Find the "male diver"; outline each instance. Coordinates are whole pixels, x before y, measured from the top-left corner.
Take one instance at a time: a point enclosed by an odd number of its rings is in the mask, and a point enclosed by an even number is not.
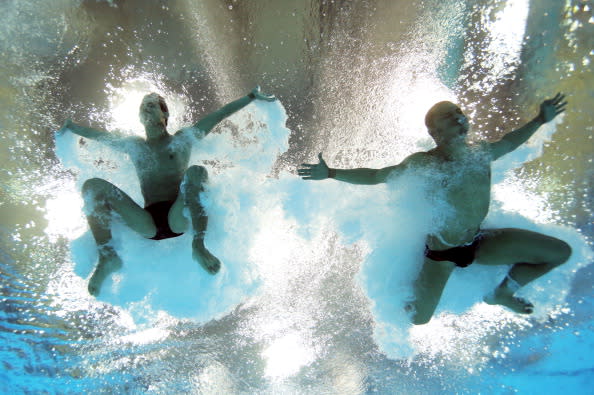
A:
[[[354,184],[379,184],[401,174],[407,169],[418,170],[435,177],[432,193],[439,194],[452,209],[454,213],[436,233],[427,235],[423,266],[414,284],[414,299],[405,309],[412,313],[413,324],[425,324],[430,320],[439,301],[448,278],[455,267],[465,267],[475,262],[487,265],[512,265],[507,275],[491,294],[485,297],[485,302],[504,306],[518,313],[529,314],[533,312],[533,304],[513,295],[518,289],[567,261],[571,254],[571,247],[561,240],[531,231],[511,228],[501,229],[482,229],[480,226],[488,211],[490,200],[491,178],[491,162],[512,151],[529,139],[541,125],[550,121],[565,110],[566,103],[564,95],[558,93],[555,97],[542,103],[539,114],[532,120],[520,128],[507,134],[497,142],[472,145],[466,142],[469,125],[467,118],[458,106],[448,101],[439,102],[430,109],[425,118],[425,123],[437,146],[429,151],[413,154],[397,165],[379,169],[360,168],[356,169],[339,169],[329,168],[319,153],[319,164],[302,164],[297,173],[305,180],[319,180],[330,178]]]
[[[122,135],[80,126],[68,119],[59,132],[70,131],[83,137],[95,140],[129,156],[135,167],[144,200],[144,207],[140,206],[118,187],[100,178],[93,178],[85,181],[82,188],[88,223],[96,243],[98,251],[98,263],[89,281],[88,290],[93,295],[98,295],[104,280],[111,273],[122,267],[122,261],[110,243],[112,237],[111,230],[112,214],[117,213],[128,227],[147,238],[158,240],[180,236],[189,226],[188,220],[183,214],[184,208],[188,208],[193,232],[192,257],[209,273],[214,275],[219,271],[221,263],[203,244],[208,219],[200,199],[208,174],[204,167],[196,165],[188,167],[192,145],[205,136],[222,120],[241,109],[256,99],[273,101],[276,97],[263,94],[258,86],[246,96],[232,102],[203,118],[191,127],[182,129],[171,135],[167,130],[169,112],[164,99],[156,93],[150,93],[142,99],[139,115],[146,132],[146,138]]]

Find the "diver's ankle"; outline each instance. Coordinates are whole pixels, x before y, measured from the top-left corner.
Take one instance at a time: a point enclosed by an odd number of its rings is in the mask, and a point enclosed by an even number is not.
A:
[[[502,282],[494,291],[496,295],[514,295],[521,287],[521,285],[508,274]]]
[[[198,231],[194,232],[193,240],[203,242],[205,237],[205,231]]]

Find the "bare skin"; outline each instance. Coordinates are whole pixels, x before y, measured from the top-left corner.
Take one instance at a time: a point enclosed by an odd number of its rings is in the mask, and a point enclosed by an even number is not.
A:
[[[163,99],[154,93],[145,96],[140,107],[140,118],[145,128],[146,138],[126,136],[76,125],[70,120],[66,121],[59,133],[70,131],[76,134],[105,144],[115,150],[128,154],[134,165],[139,179],[145,207],[161,202],[173,202],[167,214],[167,222],[172,232],[183,233],[191,226],[193,233],[192,256],[207,272],[214,275],[220,270],[221,262],[203,245],[208,219],[200,200],[207,177],[207,170],[201,166],[189,166],[192,144],[204,137],[221,121],[255,100],[274,101],[274,97],[260,92],[256,87],[250,94],[230,103],[203,118],[191,127],[180,130],[172,135],[167,132],[168,109]],[[128,227],[147,238],[156,237],[158,230],[152,215],[116,186],[102,179],[94,178],[86,181],[83,186],[83,193],[88,222],[98,248],[98,262],[95,270],[89,281],[88,291],[93,295],[98,295],[104,280],[111,273],[121,268],[122,261],[110,243],[112,238],[111,227],[113,212],[117,213]],[[190,214],[190,222],[182,213],[187,206]]]
[[[458,106],[450,102],[439,102],[427,113],[426,124],[437,145],[433,150],[413,154],[397,165],[379,169],[333,169],[328,167],[320,154],[318,164],[302,164],[297,173],[305,180],[319,180],[330,178],[354,184],[379,184],[410,169],[420,170],[433,176],[433,192],[440,195],[452,208],[454,213],[437,233],[427,235],[426,243],[429,250],[442,251],[469,244],[480,234],[480,240],[474,251],[477,263],[488,265],[512,265],[506,277],[491,294],[485,297],[485,302],[504,306],[517,313],[530,314],[534,310],[531,303],[514,295],[519,288],[542,276],[568,260],[571,254],[571,247],[561,240],[537,233],[519,229],[481,229],[481,225],[488,212],[491,188],[491,162],[514,150],[529,139],[541,125],[552,120],[564,110],[567,103],[563,94],[557,94],[553,99],[543,101],[539,113],[534,119],[518,129],[507,134],[497,142],[471,145],[466,142],[469,125],[467,119]],[[438,261],[425,257],[421,271],[414,285],[415,299],[405,308],[412,313],[414,325],[428,323],[436,308],[448,279],[456,264],[448,260]]]

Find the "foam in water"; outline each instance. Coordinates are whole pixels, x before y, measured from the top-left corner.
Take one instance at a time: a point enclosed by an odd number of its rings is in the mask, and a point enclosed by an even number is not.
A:
[[[452,314],[477,316],[504,317],[521,322],[526,318],[483,303],[482,299],[505,275],[508,267],[489,267],[478,265],[454,270],[431,324],[411,328],[410,319],[403,307],[413,296],[412,284],[420,269],[426,234],[436,229],[451,209],[430,195],[431,179],[411,171],[382,185],[357,186],[330,180],[322,182],[305,181],[284,171],[277,179],[267,177],[278,154],[286,150],[289,131],[284,126],[286,116],[280,104],[258,103],[233,116],[231,126],[219,134],[211,134],[197,145],[191,164],[205,164],[211,174],[204,201],[210,219],[206,242],[212,252],[222,260],[223,268],[217,276],[208,276],[191,258],[189,235],[157,242],[144,239],[120,225],[114,227],[114,242],[125,263],[123,269],[105,283],[100,299],[126,309],[138,319],[145,319],[156,311],[162,310],[173,316],[205,321],[223,314],[255,292],[258,284],[268,288],[282,287],[283,270],[297,269],[311,259],[318,265],[330,265],[328,256],[306,254],[307,249],[323,249],[338,235],[338,245],[344,247],[357,245],[363,255],[358,282],[370,300],[375,323],[374,336],[383,351],[392,358],[407,357],[412,353],[427,351],[428,344],[416,341],[428,330],[434,331],[433,336],[451,345],[445,328]],[[520,291],[537,305],[533,316],[542,318],[563,304],[573,273],[591,259],[590,251],[580,233],[566,227],[543,224],[550,218],[544,205],[532,211],[523,212],[520,203],[527,200],[533,205],[539,203],[513,181],[511,170],[540,155],[542,144],[555,132],[554,123],[542,128],[524,147],[493,164],[494,201],[484,227],[517,227],[556,236],[569,242],[575,248],[571,261]],[[66,133],[58,138],[58,153],[67,167],[79,169],[78,184],[92,176],[115,180],[116,186],[128,185],[122,180],[136,179],[132,167],[95,143],[89,143],[82,149],[75,144],[78,138]],[[94,244],[88,233],[72,244],[75,271],[83,278],[89,277],[95,261]],[[108,164],[98,169],[90,164],[97,154]],[[515,190],[512,199],[498,190]]]

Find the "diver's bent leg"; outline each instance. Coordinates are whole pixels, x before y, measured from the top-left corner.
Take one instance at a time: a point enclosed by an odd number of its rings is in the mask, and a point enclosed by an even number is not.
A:
[[[124,192],[112,184],[100,178],[93,178],[84,182],[82,190],[85,203],[85,209],[91,230],[98,245],[103,245],[108,243],[111,239],[111,221],[113,212],[117,213],[128,227],[144,237],[148,238],[153,237],[156,233],[156,227],[150,214],[136,203]]]
[[[429,322],[438,304],[446,284],[452,271],[456,267],[454,263],[446,261],[438,262],[425,257],[422,269],[414,283],[414,292],[415,300],[405,308],[412,311],[412,320],[415,325],[421,325]]]
[[[118,188],[106,181],[98,178],[93,178],[85,181],[82,189],[89,226],[97,245],[98,251],[98,261],[97,266],[89,282],[88,290],[92,295],[97,295],[105,278],[111,273],[122,267],[122,261],[109,243],[112,237],[111,230],[112,213],[117,212],[129,227],[146,237],[154,236],[156,228],[150,214],[137,205],[130,197]]]
[[[183,208],[188,206],[193,231],[194,235],[192,245],[193,257],[209,274],[215,274],[219,271],[221,264],[219,260],[204,246],[204,238],[208,223],[208,218],[200,199],[201,194],[204,190],[204,184],[207,180],[207,172],[205,168],[201,166],[191,166],[186,172],[180,189],[180,193],[176,201],[170,210],[168,219],[170,227],[174,232],[180,233],[186,230],[188,223],[187,219],[183,216]]]
[[[508,264],[513,264],[506,277],[496,288],[493,293],[485,298],[486,302],[492,304],[501,304],[519,313],[530,314],[533,310],[533,305],[526,300],[512,296],[519,288],[542,276],[567,261],[571,254],[571,247],[565,242],[555,238],[538,233],[519,229],[507,228],[509,229],[486,230],[477,251],[477,259],[480,263],[489,265]]]
[[[188,221],[182,212],[186,206],[189,210],[191,223],[194,234],[204,233],[207,227],[208,219],[200,200],[201,194],[204,190],[203,184],[207,181],[207,172],[205,168],[201,166],[191,166],[185,172],[178,196],[171,208],[168,215],[168,220],[171,230],[177,233],[181,233],[187,230],[188,225]]]
[[[111,232],[111,210],[107,200],[107,194],[103,185],[104,180],[94,178],[85,181],[82,188],[85,210],[89,227],[93,235],[95,241],[98,246],[105,245],[110,242],[112,237]]]

